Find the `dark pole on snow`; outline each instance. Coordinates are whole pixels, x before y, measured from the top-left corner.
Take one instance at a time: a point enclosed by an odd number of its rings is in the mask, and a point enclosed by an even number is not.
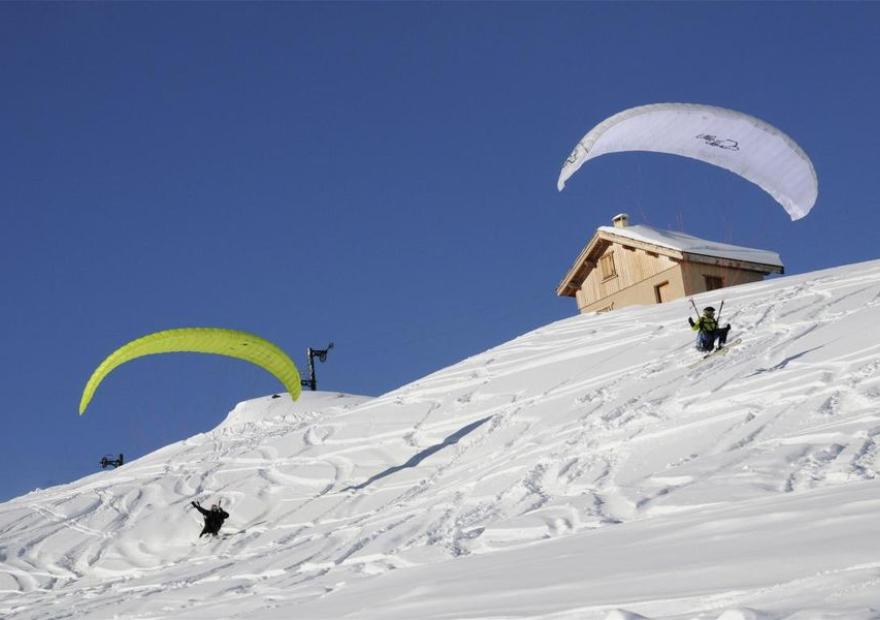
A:
[[[301,380],[301,385],[309,388],[313,391],[316,391],[317,385],[316,374],[314,361],[316,357],[321,363],[325,362],[329,351],[333,348],[334,344],[331,342],[327,348],[322,350],[309,347],[307,350],[309,374],[309,378]]]

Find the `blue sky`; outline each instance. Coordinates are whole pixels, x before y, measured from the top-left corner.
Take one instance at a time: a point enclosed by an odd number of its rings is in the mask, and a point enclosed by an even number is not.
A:
[[[1,459],[0,500],[93,473],[102,454],[122,451],[132,458],[215,426],[237,402],[280,390],[273,378],[241,361],[197,355],[160,356],[131,362],[106,379],[84,417],[76,414],[82,387],[94,367],[118,345],[157,329],[202,325],[247,329],[280,344],[304,370],[306,346],[337,345],[319,371],[320,388],[375,396],[575,311],[574,300],[555,298],[555,287],[595,228],[623,210],[636,222],[779,252],[790,274],[878,258],[878,53],[880,49],[880,3],[541,3],[0,3],[0,279],[4,341],[0,379],[5,445]],[[562,160],[590,126],[626,107],[665,101],[708,103],[751,113],[785,130],[810,154],[819,175],[819,199],[812,213],[796,223],[762,190],[723,170],[681,158],[648,154],[618,154],[589,162],[559,194],[554,186]]]

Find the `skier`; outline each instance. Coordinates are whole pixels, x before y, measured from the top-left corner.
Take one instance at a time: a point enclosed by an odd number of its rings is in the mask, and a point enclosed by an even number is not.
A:
[[[203,515],[205,522],[203,529],[198,537],[200,537],[206,534],[217,535],[223,523],[230,515],[217,504],[212,505],[210,510],[203,509],[199,503],[194,501],[190,503]]]
[[[698,331],[696,346],[699,351],[707,352],[723,348],[726,343],[729,330],[731,326],[728,324],[723,328],[719,326],[715,317],[715,309],[708,305],[704,310],[702,315],[695,321],[689,316],[688,321],[693,331]],[[717,349],[715,343],[717,339]]]

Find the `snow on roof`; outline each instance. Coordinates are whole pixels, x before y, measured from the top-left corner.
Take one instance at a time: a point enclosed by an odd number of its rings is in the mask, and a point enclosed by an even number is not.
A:
[[[684,233],[657,229],[643,225],[632,225],[624,227],[600,226],[598,231],[683,252],[731,260],[742,261],[784,267],[781,259],[777,253],[771,251],[751,248],[701,239]]]

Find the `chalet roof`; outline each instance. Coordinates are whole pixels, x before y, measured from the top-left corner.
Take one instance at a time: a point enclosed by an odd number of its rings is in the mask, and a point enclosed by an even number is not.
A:
[[[643,225],[633,225],[624,227],[601,226],[597,230],[617,237],[635,240],[684,253],[771,266],[784,267],[780,257],[776,252],[705,240],[684,233],[662,230]]]
[[[616,243],[626,246],[636,247],[670,257],[676,260],[709,263],[768,273],[784,273],[783,263],[776,252],[711,241],[683,233],[658,229],[644,225],[628,225],[622,226],[600,226],[561,282],[557,290],[558,295],[572,296],[596,265],[596,261],[609,244]]]

